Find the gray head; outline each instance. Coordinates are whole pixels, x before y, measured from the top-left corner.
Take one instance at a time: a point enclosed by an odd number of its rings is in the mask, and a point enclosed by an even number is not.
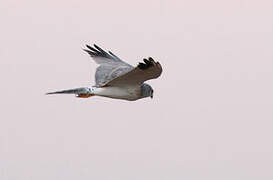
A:
[[[144,99],[144,97],[149,97],[153,98],[153,92],[154,92],[151,86],[145,83],[144,82],[141,86],[141,95]]]

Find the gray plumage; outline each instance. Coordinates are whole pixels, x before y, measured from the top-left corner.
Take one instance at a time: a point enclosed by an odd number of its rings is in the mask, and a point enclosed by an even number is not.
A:
[[[145,59],[141,62],[135,67],[134,67],[120,59],[118,56],[109,51],[107,52],[98,46],[94,44],[94,48],[86,44],[86,49],[82,49],[90,55],[99,66],[97,67],[95,75],[95,81],[96,85],[83,88],[79,88],[48,93],[46,94],[75,94],[79,97],[89,97],[94,95],[107,97],[119,99],[131,100],[135,100],[147,97],[153,97],[153,91],[152,87],[144,82],[151,79],[154,79],[160,76],[162,72],[162,68],[159,62],[155,62],[151,57]]]
[[[127,63],[123,61],[118,57],[111,52],[108,53],[95,44],[94,43],[94,48],[88,45],[85,46],[89,49],[84,49],[94,60],[99,65],[96,70],[95,77],[96,86],[103,86],[105,83],[110,81],[121,75],[122,75],[134,69],[134,67]]]

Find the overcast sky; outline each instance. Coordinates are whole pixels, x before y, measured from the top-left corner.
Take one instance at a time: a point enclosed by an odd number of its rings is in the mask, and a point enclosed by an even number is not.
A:
[[[273,0],[205,0],[167,0],[137,1],[49,0],[45,1],[29,0],[0,0],[0,80],[1,84],[0,107],[0,180],[190,180],[233,180],[251,179],[273,180],[273,130]],[[130,64],[135,65],[144,58],[151,56],[163,65],[162,77],[149,82],[155,90],[154,99],[147,98],[133,102],[96,97],[85,99],[78,99],[71,95],[45,96],[44,92],[93,85],[96,65],[93,61],[82,49],[86,43],[91,44],[95,43],[106,49],[112,51]]]

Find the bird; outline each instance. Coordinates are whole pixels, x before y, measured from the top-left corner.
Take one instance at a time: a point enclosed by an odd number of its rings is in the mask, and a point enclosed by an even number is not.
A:
[[[65,90],[58,91],[46,93],[46,95],[59,94],[75,94],[79,98],[87,98],[95,96],[100,96],[109,98],[133,101],[144,98],[148,97],[153,98],[154,89],[148,84],[145,81],[158,78],[162,73],[162,67],[159,62],[155,62],[152,57],[146,58],[143,59],[143,62],[139,62],[137,66],[135,67],[127,63],[120,59],[120,58],[110,51],[107,52],[98,46],[95,43],[92,48],[89,44],[83,50],[88,53],[95,62],[99,65],[96,69],[95,76],[95,85],[91,86]]]

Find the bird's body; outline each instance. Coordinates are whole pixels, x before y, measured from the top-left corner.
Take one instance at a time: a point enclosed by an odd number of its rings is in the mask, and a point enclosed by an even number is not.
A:
[[[109,54],[94,44],[94,48],[87,45],[88,50],[84,49],[85,51],[89,53],[96,63],[100,65],[96,71],[95,77],[96,85],[87,87],[66,90],[53,92],[46,94],[76,94],[77,97],[85,98],[93,96],[100,96],[112,98],[116,99],[120,99],[132,101],[143,98],[148,97],[153,97],[153,90],[150,85],[143,82],[150,79],[156,78],[161,75],[162,70],[161,65],[157,62],[155,62],[152,58],[144,59],[144,63],[139,63],[137,67],[132,66],[123,61],[111,52],[109,50]]]
[[[112,98],[117,99],[122,99],[131,101],[139,99],[141,96],[141,88],[138,86],[119,86],[121,87],[114,86],[111,86],[107,87],[102,87],[96,88],[95,92],[94,90],[94,95],[95,95]]]

